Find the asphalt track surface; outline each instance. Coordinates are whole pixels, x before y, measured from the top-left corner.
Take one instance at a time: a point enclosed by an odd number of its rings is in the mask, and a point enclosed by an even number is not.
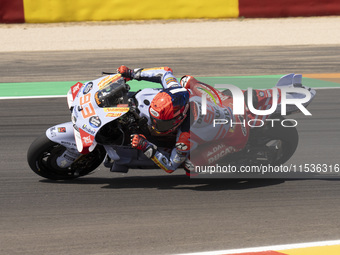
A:
[[[159,170],[139,171],[133,170],[126,174],[111,173],[102,167],[89,176],[72,181],[54,182],[42,179],[31,171],[26,162],[26,152],[31,142],[49,127],[69,120],[66,98],[40,99],[0,100],[1,173],[0,184],[0,254],[165,254],[191,252],[340,239],[340,180],[291,180],[269,179],[241,180],[190,180],[180,172],[170,175]],[[297,73],[326,73],[339,72],[340,60],[340,46],[291,46],[285,47],[200,48],[194,49],[139,50],[66,52],[0,53],[0,82],[83,80],[99,77],[101,70],[109,71],[123,64],[133,67],[171,66],[178,76],[186,73],[201,76]],[[340,89],[318,90],[317,96],[309,109],[314,116],[308,117],[298,114],[293,117],[299,122],[298,128],[300,137],[299,147],[290,162],[294,164],[315,163],[339,164],[340,132]]]

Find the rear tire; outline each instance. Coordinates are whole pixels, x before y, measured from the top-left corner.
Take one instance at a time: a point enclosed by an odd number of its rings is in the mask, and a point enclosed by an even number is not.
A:
[[[97,168],[103,161],[105,157],[106,153],[105,149],[102,146],[98,145],[96,147],[90,154],[83,155],[68,167],[66,168],[61,168],[57,165],[56,160],[66,149],[65,147],[48,139],[44,133],[34,141],[29,148],[27,154],[27,160],[30,167],[36,174],[45,178],[53,180],[68,180],[77,178],[88,174]]]
[[[272,127],[268,125],[264,130],[259,130],[262,134],[260,135],[255,131],[250,139],[260,139],[260,144],[264,146],[271,142],[276,143],[280,145],[279,151],[277,153],[277,157],[270,163],[273,165],[280,165],[286,162],[292,157],[296,150],[298,145],[299,138],[297,130],[293,125],[290,121],[291,127],[285,127],[277,123]],[[289,121],[285,121],[285,125],[287,125]]]

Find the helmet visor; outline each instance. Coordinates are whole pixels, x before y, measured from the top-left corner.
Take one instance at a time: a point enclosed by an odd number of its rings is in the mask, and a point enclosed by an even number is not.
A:
[[[157,131],[161,132],[165,132],[173,128],[179,123],[180,119],[178,118],[176,118],[168,120],[162,120],[155,118],[151,115],[151,120],[153,128]]]

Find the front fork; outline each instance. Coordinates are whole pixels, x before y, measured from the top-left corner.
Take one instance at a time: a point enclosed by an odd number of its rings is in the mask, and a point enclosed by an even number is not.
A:
[[[52,141],[61,145],[65,147],[66,149],[57,159],[56,161],[57,165],[61,168],[66,168],[68,167],[78,159],[80,158],[82,154],[78,152],[75,139],[74,136],[73,126],[72,122],[67,122],[65,123],[59,124],[50,128],[46,130],[46,136]]]
[[[56,161],[57,165],[61,168],[67,168],[74,162],[82,156],[83,155],[76,150],[71,149],[67,148],[63,153],[62,155],[58,157]]]

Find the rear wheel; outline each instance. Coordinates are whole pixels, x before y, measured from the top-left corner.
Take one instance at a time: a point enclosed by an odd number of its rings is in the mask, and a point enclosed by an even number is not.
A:
[[[291,158],[295,152],[297,148],[299,139],[297,130],[292,123],[287,120],[285,121],[285,125],[290,127],[285,127],[281,125],[276,122],[272,128],[271,124],[259,130],[253,129],[251,135],[249,139],[249,143],[251,147],[251,151],[255,154],[255,157],[259,163],[260,162],[266,161],[272,165],[279,165],[283,164]]]
[[[103,161],[106,154],[105,149],[101,146],[97,145],[95,149],[91,153],[81,156],[67,168],[62,168],[57,165],[57,158],[63,154],[66,149],[65,147],[48,139],[45,134],[35,140],[31,145],[28,150],[27,157],[28,163],[31,169],[37,174],[45,178],[53,180],[67,180],[77,178],[86,175],[97,168]]]
[[[276,121],[273,127],[269,124],[261,128],[251,128],[250,134],[248,142],[245,148],[238,152],[230,154],[223,158],[219,163],[222,164],[228,164],[239,167],[242,166],[248,166],[265,165],[278,166],[283,164],[289,160],[292,157],[296,150],[298,145],[298,133],[295,127],[294,128],[292,123],[286,120],[284,125],[291,125],[291,127],[283,127]]]

